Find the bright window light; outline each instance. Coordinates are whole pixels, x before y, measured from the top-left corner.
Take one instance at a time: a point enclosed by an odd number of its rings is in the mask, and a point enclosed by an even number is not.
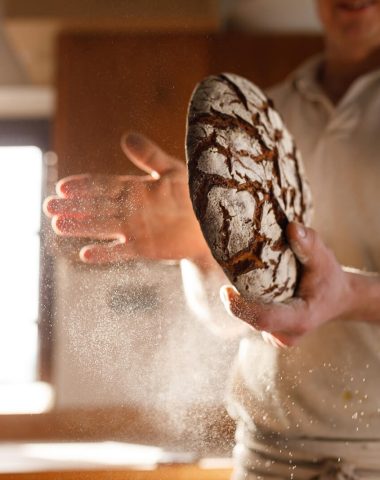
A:
[[[38,316],[39,282],[40,242],[39,235],[41,217],[42,151],[36,147],[0,147],[0,215],[1,223],[0,248],[0,384],[22,384],[35,381],[38,346],[37,320]]]
[[[34,383],[0,384],[0,415],[21,414],[39,414],[51,409],[54,402],[54,392],[52,386],[44,382],[32,382]]]

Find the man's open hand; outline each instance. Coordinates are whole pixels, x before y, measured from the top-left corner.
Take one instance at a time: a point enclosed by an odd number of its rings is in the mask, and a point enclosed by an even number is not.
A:
[[[47,198],[44,203],[44,212],[52,218],[53,229],[59,236],[89,238],[109,241],[90,244],[80,250],[80,258],[87,263],[107,263],[139,258],[156,259],[206,258],[210,255],[193,212],[188,191],[186,166],[178,160],[168,155],[155,144],[142,135],[133,133],[123,137],[121,144],[123,153],[147,175],[116,176],[76,175],[60,180],[57,185],[57,195]]]

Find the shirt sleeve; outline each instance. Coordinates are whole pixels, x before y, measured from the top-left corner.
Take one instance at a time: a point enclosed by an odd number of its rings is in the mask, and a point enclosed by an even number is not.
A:
[[[196,265],[192,262],[184,259],[180,262],[184,293],[186,301],[191,311],[196,317],[200,321],[206,324],[209,329],[215,334],[222,337],[229,338],[243,336],[250,330],[249,326],[240,320],[228,314],[222,303],[219,293],[221,286],[230,283],[221,269],[215,270],[205,273]]]

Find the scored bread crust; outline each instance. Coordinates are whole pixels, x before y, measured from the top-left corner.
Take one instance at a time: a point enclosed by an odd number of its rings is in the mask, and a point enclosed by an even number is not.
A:
[[[265,301],[283,301],[293,296],[297,285],[299,267],[286,239],[285,230],[288,223],[293,220],[309,226],[311,220],[312,208],[311,192],[305,176],[301,158],[294,141],[272,103],[257,86],[237,75],[225,73],[205,78],[195,89],[189,105],[186,144],[186,154],[188,165],[190,194],[194,210],[205,238],[213,255],[231,281],[245,298]]]

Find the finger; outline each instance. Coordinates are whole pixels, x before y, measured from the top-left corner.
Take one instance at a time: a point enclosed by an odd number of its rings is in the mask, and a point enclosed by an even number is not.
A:
[[[42,207],[43,213],[48,217],[53,217],[54,213],[50,206],[52,204],[57,200],[58,200],[58,196],[54,195],[48,197],[46,197],[43,202]]]
[[[287,235],[290,245],[298,260],[308,269],[313,269],[319,265],[324,257],[327,251],[328,250],[314,230],[296,222],[290,222],[287,227]]]
[[[86,237],[95,239],[108,240],[116,239],[121,242],[125,242],[125,237],[121,232],[120,220],[112,218],[101,218],[87,217],[79,219],[74,217],[60,216],[54,216],[52,222],[52,226],[55,233],[61,236],[84,238]]]
[[[56,188],[57,195],[61,198],[80,198],[98,196],[106,196],[116,198],[123,194],[130,185],[139,184],[146,182],[151,183],[153,180],[150,175],[139,176],[119,175],[95,175],[83,174],[63,178],[57,183]]]
[[[176,168],[178,163],[179,162],[162,150],[159,146],[144,136],[138,133],[132,132],[123,135],[121,141],[121,147],[124,153],[136,166],[150,175],[155,179],[159,179],[161,175]]]
[[[52,217],[53,216],[61,215],[73,217],[93,216],[104,217],[117,217],[120,209],[119,204],[116,200],[107,197],[71,198],[67,198],[63,199],[56,196],[52,196],[45,199],[43,206],[44,210],[48,216]]]
[[[308,316],[305,302],[301,299],[295,298],[286,303],[276,303],[266,304],[247,300],[238,293],[236,289],[230,286],[224,286],[221,290],[221,297],[226,308],[232,315],[237,317],[258,330],[264,330],[268,332],[282,332],[303,333],[307,326],[307,320]]]
[[[263,315],[263,311],[262,307],[259,303],[249,302],[244,299],[233,286],[228,285],[220,288],[220,296],[226,309],[229,314],[244,321],[254,328],[260,330],[269,330],[265,324],[264,326]]]
[[[284,333],[279,333],[275,332],[270,335],[284,348],[289,347],[296,346],[299,342],[301,335],[292,335]]]
[[[80,257],[83,262],[91,264],[109,264],[122,262],[134,259],[138,258],[137,257],[130,245],[124,243],[116,242],[111,242],[108,244],[94,244],[83,247],[80,252]]]
[[[286,344],[282,343],[276,336],[268,332],[264,331],[262,331],[261,334],[264,341],[269,344],[276,348],[285,348],[286,346]]]
[[[83,174],[79,175],[74,175],[62,178],[57,183],[55,189],[56,193],[59,197],[64,198],[72,196],[78,196],[87,190],[90,186],[91,175],[87,174]]]

